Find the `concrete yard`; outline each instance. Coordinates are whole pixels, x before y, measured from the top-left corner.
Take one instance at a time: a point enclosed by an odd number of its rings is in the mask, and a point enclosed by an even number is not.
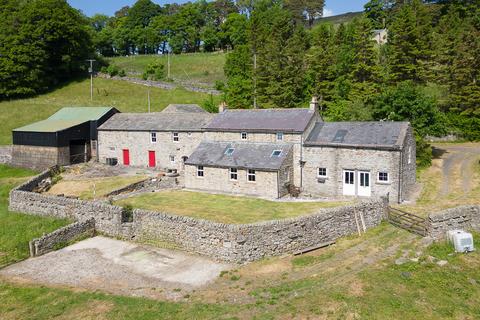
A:
[[[187,292],[205,285],[218,277],[221,271],[229,269],[229,265],[218,263],[203,257],[188,254],[178,251],[163,249],[97,236],[36,258],[31,258],[8,267],[0,271],[0,276],[13,281],[99,290],[117,294],[149,297],[154,298],[181,299]]]

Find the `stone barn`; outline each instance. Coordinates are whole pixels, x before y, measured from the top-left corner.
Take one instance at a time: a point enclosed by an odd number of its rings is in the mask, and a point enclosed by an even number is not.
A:
[[[411,126],[408,122],[319,122],[315,126],[304,144],[303,181],[303,193],[315,196],[339,198],[362,197],[378,197],[388,195],[391,202],[403,202],[408,196],[416,182],[416,155],[415,140]]]
[[[12,154],[12,165],[31,168],[42,169],[57,165],[66,165],[83,162],[97,158],[97,128],[118,111],[117,109],[109,107],[67,107],[60,110],[47,119],[12,130],[13,141]]]
[[[293,146],[289,144],[274,144],[231,142],[202,142],[192,154],[185,164],[185,185],[187,189],[208,191],[220,193],[250,195],[259,197],[280,198],[288,193],[288,185],[293,177]]]

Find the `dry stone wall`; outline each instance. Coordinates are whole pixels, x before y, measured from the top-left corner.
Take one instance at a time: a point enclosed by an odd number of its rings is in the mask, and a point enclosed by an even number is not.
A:
[[[435,239],[440,239],[445,237],[448,230],[460,229],[467,230],[471,229],[480,231],[480,205],[466,205],[449,209],[429,215],[426,221],[427,234]]]
[[[257,260],[264,257],[289,253],[358,232],[357,220],[361,227],[361,216],[367,229],[376,226],[386,217],[387,207],[386,199],[374,199],[350,206],[323,209],[314,214],[288,219],[241,225],[224,224],[200,219],[137,209],[133,210],[133,222],[122,219],[124,211],[121,207],[98,201],[87,201],[47,195],[32,192],[33,188],[41,181],[50,175],[48,170],[10,192],[10,210],[18,211],[38,215],[70,218],[82,222],[95,218],[95,229],[107,235],[129,239],[163,241],[173,243],[186,250],[209,256],[219,260],[231,262],[244,262]]]
[[[45,235],[38,239],[34,239],[29,243],[30,253],[31,257],[39,256],[54,250],[57,245],[65,244],[81,236],[93,236],[95,232],[95,218],[91,218],[87,220],[82,222],[76,222]]]

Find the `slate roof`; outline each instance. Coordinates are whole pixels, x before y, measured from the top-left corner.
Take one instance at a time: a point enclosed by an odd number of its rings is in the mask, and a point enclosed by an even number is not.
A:
[[[200,131],[210,122],[213,117],[213,115],[209,113],[161,113],[119,113],[114,115],[98,128],[98,130],[107,131]]]
[[[315,113],[309,109],[252,109],[248,110],[227,110],[221,113],[217,114],[210,124],[205,129],[209,131],[233,131],[237,132],[241,131],[260,132],[291,132],[300,133],[305,130]]]
[[[14,129],[13,131],[22,132],[55,132],[64,130],[88,121],[93,121],[101,119],[105,115],[114,108],[110,107],[66,107],[61,109],[47,119],[32,123],[22,127]]]
[[[199,106],[200,105],[194,104],[170,104],[161,112],[165,113],[206,113],[208,112]]]
[[[195,150],[184,164],[191,165],[199,165],[209,167],[239,168],[246,169],[254,169],[268,171],[275,171],[279,169],[285,160],[292,147],[290,144],[263,144],[234,142],[202,142]],[[281,150],[281,155],[277,157],[271,156],[274,150]],[[227,155],[226,151],[229,147],[234,149],[232,155]]]
[[[382,149],[401,149],[409,124],[408,122],[397,122],[383,121],[381,122],[319,122],[317,123],[304,144],[307,146],[337,146],[341,147],[349,146]]]

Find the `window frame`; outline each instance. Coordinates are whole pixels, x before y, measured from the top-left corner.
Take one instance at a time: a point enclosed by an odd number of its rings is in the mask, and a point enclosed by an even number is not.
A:
[[[247,140],[248,138],[248,133],[246,132],[242,132],[240,133],[241,137],[241,140]]]
[[[276,140],[279,141],[283,141],[284,139],[284,133],[282,132],[277,132],[276,135]]]
[[[174,164],[176,162],[175,157],[174,155],[169,155],[169,157],[170,163]]]
[[[256,170],[252,169],[247,169],[247,182],[251,183],[255,183],[256,181]]]
[[[179,132],[172,132],[173,143],[174,142],[179,142]]]
[[[153,143],[157,143],[157,132],[150,132],[150,142]]]
[[[328,176],[328,172],[326,167],[318,167],[317,170],[317,177],[320,178],[326,178]],[[319,173],[321,172],[320,171],[322,168],[325,172],[325,174],[324,175]]]
[[[229,180],[232,181],[238,181],[238,169],[236,168],[229,168]],[[233,177],[234,176],[236,177]]]
[[[196,177],[199,178],[204,178],[205,174],[204,170],[204,166],[196,166]]]
[[[412,148],[410,145],[408,148],[408,156],[407,154],[408,159],[407,160],[407,164],[411,164],[412,160]]]
[[[236,149],[232,147],[228,147],[230,148],[227,148],[225,152],[223,153],[228,156],[232,156],[235,150]]]
[[[388,171],[379,171],[377,174],[377,182],[382,183],[390,183],[390,176]],[[379,179],[381,174],[385,174],[386,176],[386,180]]]
[[[282,150],[273,150],[272,155],[271,153],[271,157],[276,157],[278,158],[282,156]],[[277,153],[279,154],[274,154]]]

